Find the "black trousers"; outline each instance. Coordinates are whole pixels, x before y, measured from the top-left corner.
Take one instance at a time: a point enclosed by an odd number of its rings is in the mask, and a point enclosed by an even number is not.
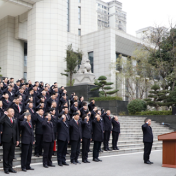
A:
[[[41,134],[36,134],[36,138],[35,149],[35,155],[40,154],[38,155],[42,155],[43,141],[43,135]]]
[[[88,156],[89,149],[90,143],[90,139],[84,138],[83,136],[82,143],[82,161],[87,160]]]
[[[67,140],[65,141],[58,140],[57,143],[57,156],[58,164],[61,163],[65,163],[66,161],[67,148],[68,142]]]
[[[4,170],[8,170],[8,169],[12,168],[12,164],[15,150],[15,144],[13,142],[13,138],[9,143],[3,142],[3,166]]]
[[[73,141],[72,139],[71,144],[71,154],[70,158],[71,162],[79,160],[78,159],[78,158],[80,151],[80,139],[77,141]]]
[[[110,131],[105,131],[104,134],[104,149],[110,148],[109,147],[109,143],[110,135]]]
[[[117,146],[117,145],[119,134],[118,132],[112,131],[112,147],[114,150]]]
[[[52,159],[51,161],[53,150],[54,141],[52,142],[43,142],[44,153],[43,154],[43,165],[48,165],[48,166],[52,165]]]
[[[152,147],[152,145],[153,143],[144,142],[144,156],[143,157],[144,161],[148,161],[149,160]]]
[[[99,152],[101,144],[102,143],[98,141],[94,141],[93,152],[93,159],[100,157],[99,156]]]
[[[32,144],[22,144],[21,151],[22,151],[21,156],[21,168],[24,169],[29,169],[30,168],[32,153]]]

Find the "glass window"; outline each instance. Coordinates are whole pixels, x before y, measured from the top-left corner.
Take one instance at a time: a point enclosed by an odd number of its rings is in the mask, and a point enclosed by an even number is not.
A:
[[[94,61],[93,52],[89,52],[88,55],[88,57],[90,61],[91,69],[92,73],[94,73]]]
[[[69,17],[70,7],[69,9],[70,4],[70,0],[67,0],[67,32],[69,32],[70,28],[69,23],[70,25],[69,19],[70,21]]]
[[[78,7],[78,24],[81,25],[81,7]]]
[[[81,29],[78,29],[78,36],[81,36]]]

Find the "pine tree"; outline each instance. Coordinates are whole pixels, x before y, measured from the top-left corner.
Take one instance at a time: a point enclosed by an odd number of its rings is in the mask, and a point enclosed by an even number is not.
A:
[[[105,76],[100,76],[98,79],[98,81],[94,83],[97,87],[96,87],[90,90],[92,91],[99,90],[99,92],[100,94],[105,96],[106,97],[107,95],[111,95],[116,93],[120,90],[115,89],[117,90],[107,91],[108,90],[114,89],[109,85],[114,85],[112,84],[114,83],[110,82],[105,81],[107,80],[107,77]]]

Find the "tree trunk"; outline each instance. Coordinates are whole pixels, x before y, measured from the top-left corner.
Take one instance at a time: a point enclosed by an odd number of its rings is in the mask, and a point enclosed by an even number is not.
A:
[[[72,78],[73,74],[71,72],[70,74],[70,86],[72,86]]]

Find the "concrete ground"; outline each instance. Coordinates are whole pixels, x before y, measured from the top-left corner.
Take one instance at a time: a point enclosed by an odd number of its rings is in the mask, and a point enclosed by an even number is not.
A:
[[[38,176],[68,176],[66,175],[75,176],[105,176],[109,175],[120,176],[176,176],[176,169],[172,168],[167,168],[161,167],[162,161],[162,151],[153,151],[151,155],[151,159],[150,160],[155,163],[152,165],[148,165],[143,163],[142,156],[143,158],[143,153],[125,154],[113,156],[105,156],[100,158],[104,161],[103,162],[99,162],[97,163],[92,161],[92,158],[88,159],[92,162],[90,164],[86,164],[82,163],[78,165],[71,165],[69,161],[70,166],[66,166],[60,167],[55,163],[53,163],[57,166],[54,168],[43,168],[42,164],[38,164],[37,166],[36,164],[30,165],[36,170],[34,171],[30,171],[24,172],[20,171],[16,174],[14,175],[23,176],[29,176],[33,175]],[[0,172],[0,175],[4,175],[3,172]]]

